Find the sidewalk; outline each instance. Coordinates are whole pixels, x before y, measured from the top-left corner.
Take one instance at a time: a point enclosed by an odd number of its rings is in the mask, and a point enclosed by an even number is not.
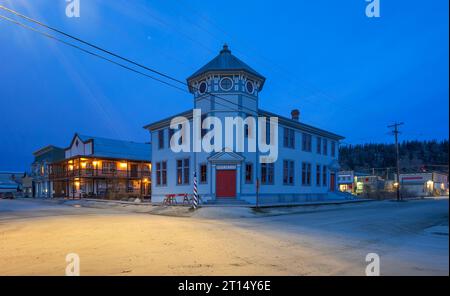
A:
[[[313,201],[309,202],[284,203],[270,203],[264,204],[257,206],[260,208],[283,207],[289,207],[306,206],[310,206],[331,205],[348,204],[355,203],[359,203],[363,202],[376,201],[373,199],[368,199],[358,198],[358,199],[336,200]],[[256,208],[256,205],[251,205],[251,207]]]
[[[373,201],[376,200],[357,198],[359,199],[336,200],[313,201],[309,202],[281,203],[268,203],[256,205],[247,203],[240,204],[212,203],[205,203],[200,205],[200,207],[209,208],[237,207],[240,208],[260,208],[293,207],[315,206],[326,205],[332,205],[349,204]],[[52,198],[48,199],[32,198],[17,198],[15,199],[25,201],[46,202],[63,204],[80,203],[84,203],[82,202],[117,205],[127,205],[159,207],[191,207],[187,204],[180,203],[169,205],[165,205],[161,203],[153,203],[150,201],[143,201],[139,202],[115,200],[92,199],[88,198],[77,199],[65,198]]]

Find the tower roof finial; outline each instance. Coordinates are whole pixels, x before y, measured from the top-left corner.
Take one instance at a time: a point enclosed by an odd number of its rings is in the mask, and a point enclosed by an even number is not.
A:
[[[220,52],[221,54],[224,53],[231,53],[231,52],[227,43],[224,43],[223,48]]]

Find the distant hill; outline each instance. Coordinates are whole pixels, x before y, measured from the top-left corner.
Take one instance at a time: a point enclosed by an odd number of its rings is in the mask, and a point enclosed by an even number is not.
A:
[[[449,140],[443,141],[404,141],[399,146],[400,162],[400,166],[404,172],[411,172],[420,170],[425,171],[430,171],[434,170],[439,171],[448,172],[449,148]],[[342,170],[362,170],[366,171],[375,168],[387,168],[396,166],[396,153],[394,144],[360,144],[356,145],[349,145],[340,147],[340,162]]]

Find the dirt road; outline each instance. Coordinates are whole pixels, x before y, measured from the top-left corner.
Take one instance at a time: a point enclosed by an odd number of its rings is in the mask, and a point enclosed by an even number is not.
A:
[[[418,275],[439,274],[448,275],[448,199],[443,200],[413,201],[404,203],[384,202],[370,202],[365,204],[267,210],[263,213],[255,213],[246,208],[204,208],[190,217],[181,217],[150,214],[141,207],[121,208],[104,207],[100,208],[82,207],[44,202],[0,200],[0,275],[64,275],[66,265],[65,258],[68,253],[77,253],[81,258],[81,275],[364,275],[366,264],[365,257],[370,251],[379,254],[381,259],[381,273],[387,275],[413,274]]]

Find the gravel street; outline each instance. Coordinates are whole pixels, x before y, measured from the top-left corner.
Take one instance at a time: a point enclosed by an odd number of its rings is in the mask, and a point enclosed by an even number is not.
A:
[[[64,275],[66,266],[65,258],[68,253],[77,253],[80,257],[80,275],[365,275],[366,253],[377,253],[380,257],[381,275],[449,275],[448,207],[448,198],[402,202],[376,201],[353,204],[273,208],[256,211],[243,207],[205,207],[193,213],[184,207],[162,207],[73,201],[65,202],[22,200],[0,200],[0,275]]]

